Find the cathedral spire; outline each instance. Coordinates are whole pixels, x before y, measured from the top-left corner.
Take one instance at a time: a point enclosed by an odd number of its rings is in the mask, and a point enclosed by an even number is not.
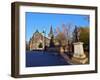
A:
[[[49,37],[51,38],[53,35],[52,24],[50,28]]]

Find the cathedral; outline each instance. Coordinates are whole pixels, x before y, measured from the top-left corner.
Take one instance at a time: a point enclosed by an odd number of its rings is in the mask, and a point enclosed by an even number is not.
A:
[[[50,39],[53,34],[52,26],[51,25],[50,32],[48,35],[48,37],[45,36],[45,32],[43,31],[41,34],[37,29],[35,33],[32,34],[34,35],[30,38],[29,43],[29,49],[32,50],[44,50],[45,47],[49,47],[50,45]]]

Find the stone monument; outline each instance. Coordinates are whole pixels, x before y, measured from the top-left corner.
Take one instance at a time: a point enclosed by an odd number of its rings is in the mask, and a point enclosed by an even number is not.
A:
[[[83,42],[80,42],[79,40],[80,32],[78,28],[76,26],[74,32],[74,38],[75,36],[74,40],[74,44],[73,42],[74,48],[74,53],[72,59],[72,61],[77,63],[80,64],[85,64],[87,62],[88,58],[86,58],[86,55],[84,53]]]
[[[80,58],[85,58],[87,56],[84,54],[83,43],[84,42],[75,42],[77,43],[73,43],[74,47],[74,53],[73,57]]]

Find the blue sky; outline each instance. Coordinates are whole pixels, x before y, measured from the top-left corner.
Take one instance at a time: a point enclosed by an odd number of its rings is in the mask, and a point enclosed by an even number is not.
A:
[[[61,27],[63,23],[64,24],[67,24],[72,23],[70,24],[77,25],[79,27],[80,26],[85,27],[89,27],[89,21],[85,19],[87,18],[85,17],[88,17],[88,15],[78,15],[74,14],[76,15],[72,14],[54,14],[44,13],[40,13],[26,12],[25,18],[26,22],[26,41],[30,41],[29,40],[32,36],[35,31],[38,30],[39,32],[43,32],[43,30],[46,30],[46,36],[47,36],[50,30],[51,24],[53,29],[53,30],[57,28],[55,27]]]

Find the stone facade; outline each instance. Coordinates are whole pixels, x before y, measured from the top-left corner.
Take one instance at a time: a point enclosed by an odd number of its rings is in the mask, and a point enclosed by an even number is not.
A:
[[[49,46],[50,39],[49,39],[46,37],[41,33],[37,31],[36,31],[30,39],[29,44],[30,51],[31,50],[43,50],[44,48],[44,46]]]

